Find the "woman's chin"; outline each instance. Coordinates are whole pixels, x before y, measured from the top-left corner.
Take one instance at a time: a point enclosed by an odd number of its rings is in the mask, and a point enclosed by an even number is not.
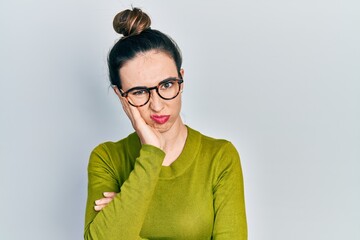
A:
[[[167,132],[170,128],[169,124],[154,124],[152,127],[161,133],[163,133]]]

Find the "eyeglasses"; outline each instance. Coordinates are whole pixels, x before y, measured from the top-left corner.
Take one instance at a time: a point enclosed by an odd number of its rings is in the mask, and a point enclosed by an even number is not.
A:
[[[181,86],[181,83],[183,83],[183,80],[178,78],[172,78],[174,77],[163,80],[156,86],[148,88],[143,86],[134,87],[124,92],[121,88],[120,91],[122,97],[126,97],[129,103],[130,104],[135,107],[140,107],[146,105],[150,99],[151,91],[155,89],[157,93],[162,99],[166,100],[170,100],[175,98],[179,94]]]

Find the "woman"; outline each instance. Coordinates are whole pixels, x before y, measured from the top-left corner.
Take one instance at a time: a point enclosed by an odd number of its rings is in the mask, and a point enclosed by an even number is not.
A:
[[[117,142],[106,142],[96,147],[91,154],[88,169],[88,195],[85,224],[85,239],[102,239],[106,240],[117,239],[217,239],[247,239],[247,230],[243,191],[243,182],[238,152],[230,142],[207,137],[185,125],[180,116],[184,71],[181,67],[182,60],[180,52],[175,42],[165,34],[150,28],[150,18],[138,8],[121,12],[114,18],[114,29],[123,36],[110,51],[108,61],[111,84],[136,132]]]

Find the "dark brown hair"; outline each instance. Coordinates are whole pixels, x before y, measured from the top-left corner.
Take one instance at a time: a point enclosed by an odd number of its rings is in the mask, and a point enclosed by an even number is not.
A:
[[[134,8],[130,11],[129,9],[122,11],[116,15],[113,21],[113,27],[116,32],[123,35],[112,48],[109,53],[108,58],[109,75],[111,84],[116,86],[121,90],[121,81],[119,73],[119,69],[128,61],[134,58],[138,54],[147,52],[153,50],[158,50],[167,54],[173,59],[177,68],[179,76],[182,63],[182,59],[181,52],[175,41],[165,34],[159,31],[150,28],[151,20],[149,16],[139,8]]]

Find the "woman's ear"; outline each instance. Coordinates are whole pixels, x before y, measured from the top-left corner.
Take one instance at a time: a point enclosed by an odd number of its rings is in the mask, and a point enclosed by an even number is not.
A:
[[[181,67],[180,72],[182,79],[184,78],[184,69],[182,68]]]
[[[184,70],[182,67],[180,70],[181,78],[184,79]],[[181,94],[183,91],[184,85],[184,81],[181,85]]]
[[[121,95],[120,91],[117,86],[112,86],[113,89],[116,95],[117,95],[120,99]]]

